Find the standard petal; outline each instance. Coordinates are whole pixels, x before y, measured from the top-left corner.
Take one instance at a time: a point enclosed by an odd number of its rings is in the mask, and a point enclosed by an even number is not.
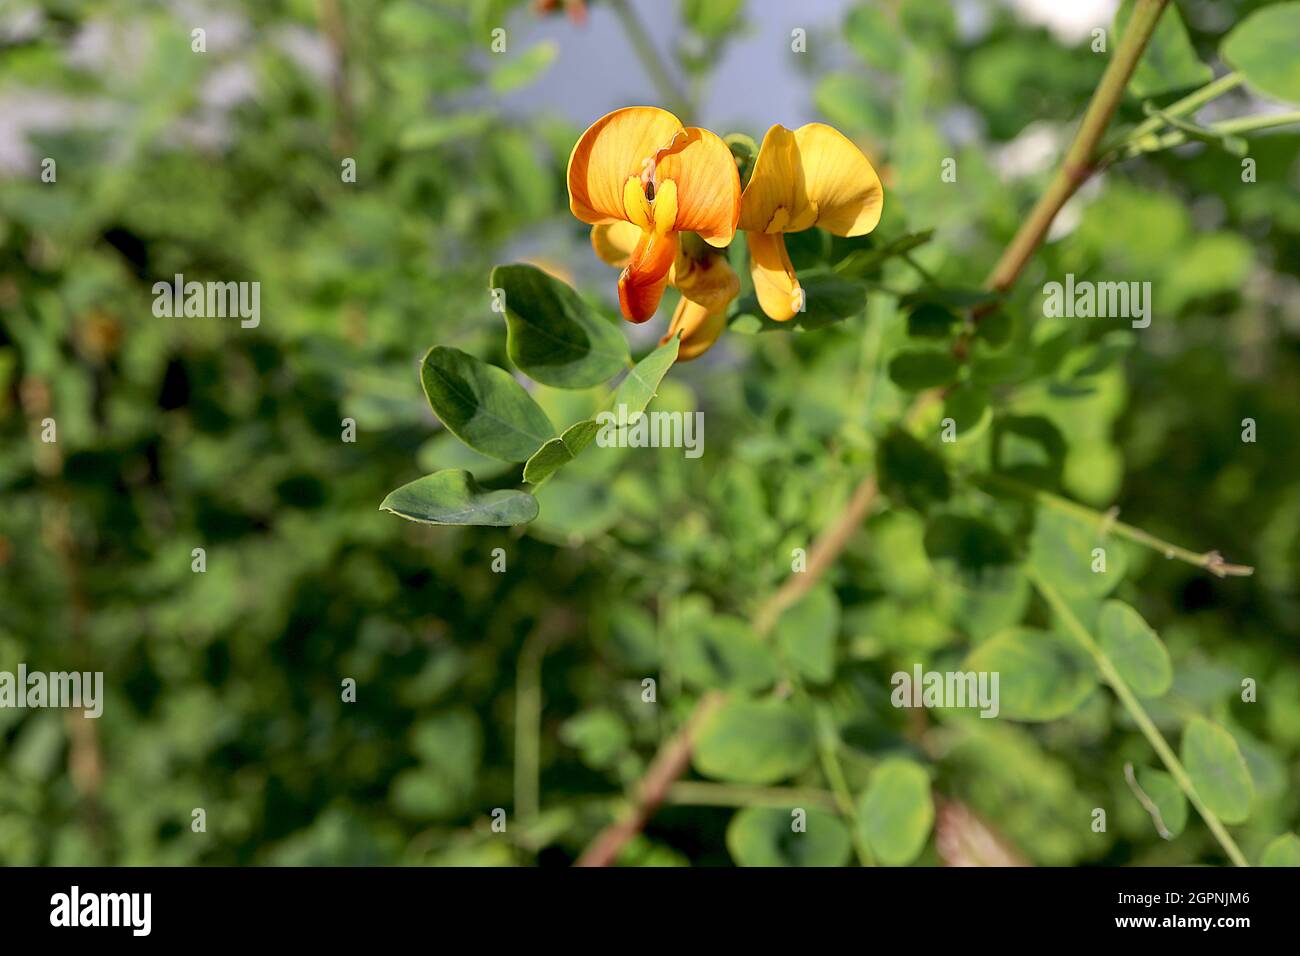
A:
[[[858,147],[840,132],[824,124],[811,122],[795,132],[807,198],[815,211],[814,225],[840,236],[858,236],[871,232],[879,222],[883,207],[883,189],[876,171]]]
[[[640,178],[658,151],[670,144],[682,125],[673,114],[655,107],[628,107],[607,114],[586,130],[575,145],[570,156],[567,175],[571,211],[580,220],[592,224],[628,219],[624,205],[624,188],[629,178]]]
[[[751,262],[751,273],[756,295],[763,312],[775,321],[788,321],[801,309],[804,294],[796,276],[786,248],[783,235],[747,231],[746,236]]]
[[[802,173],[797,157],[797,146],[793,132],[778,124],[770,127],[763,139],[750,179],[743,192],[739,228],[748,232],[774,233],[786,230],[799,200]]]
[[[656,156],[655,184],[662,192],[662,184],[669,180],[675,184],[677,209],[673,229],[697,233],[711,245],[721,247],[727,245],[734,236],[740,213],[741,191],[735,161],[730,150],[720,137],[707,130],[691,127],[682,130],[671,143]]]
[[[857,236],[871,231],[879,221],[883,205],[883,189],[874,168],[858,148],[842,134],[826,124],[810,123],[793,132],[776,124],[765,135],[753,173],[743,195],[740,229],[770,233],[802,231],[815,225],[841,236]]]
[[[655,313],[664,290],[677,252],[678,243],[675,232],[661,235],[651,232],[642,232],[628,264],[620,276],[618,286],[621,311],[625,318],[635,323],[645,322]]]
[[[610,223],[595,225],[591,231],[591,242],[594,250],[600,259],[611,266],[622,268],[628,264],[642,231],[637,226],[625,221],[617,221]]]

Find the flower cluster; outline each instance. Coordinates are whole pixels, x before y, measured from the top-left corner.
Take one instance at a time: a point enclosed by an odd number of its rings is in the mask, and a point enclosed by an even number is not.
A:
[[[622,269],[618,282],[620,309],[627,320],[642,323],[655,314],[667,284],[682,294],[666,337],[681,334],[681,360],[698,357],[717,340],[726,322],[727,308],[740,292],[740,281],[723,254],[739,229],[745,232],[755,296],[764,313],[777,322],[792,319],[803,307],[803,293],[786,249],[784,235],[816,226],[845,237],[869,234],[880,220],[884,192],[873,165],[845,135],[822,123],[810,123],[793,131],[776,124],[767,131],[743,188],[737,161],[728,145],[710,130],[684,126],[671,112],[653,107],[627,107],[604,116],[582,134],[570,155],[567,178],[571,212],[591,226],[594,251],[606,262]]]

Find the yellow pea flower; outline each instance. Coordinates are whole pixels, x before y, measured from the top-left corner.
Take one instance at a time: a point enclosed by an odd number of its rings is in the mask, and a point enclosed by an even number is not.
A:
[[[681,298],[675,310],[668,333],[660,340],[661,345],[680,332],[682,338],[677,361],[687,361],[698,357],[714,344],[725,326],[727,307],[740,292],[740,281],[724,257],[693,237],[688,237],[687,241],[681,242],[667,281],[681,292]],[[594,250],[602,260],[615,267],[624,268],[629,264],[640,235],[639,228],[625,221],[594,226],[590,237]]]
[[[626,223],[639,230],[618,283],[621,312],[628,320],[639,323],[649,319],[657,308],[679,252],[678,232],[695,232],[711,246],[724,247],[733,239],[740,213],[741,190],[736,166],[729,148],[714,132],[683,125],[671,112],[651,107],[627,107],[605,115],[583,133],[570,155],[567,177],[571,211],[580,220],[598,227]]]
[[[786,249],[784,235],[817,226],[843,238],[870,233],[878,224],[883,206],[883,188],[875,169],[859,149],[840,132],[825,124],[811,123],[792,131],[778,124],[771,127],[763,139],[750,179],[743,192],[739,228],[745,230],[756,296],[764,312],[775,321],[789,320],[801,309],[803,294]]]

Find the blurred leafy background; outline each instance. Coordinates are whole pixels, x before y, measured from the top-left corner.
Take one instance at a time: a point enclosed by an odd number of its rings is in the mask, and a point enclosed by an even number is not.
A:
[[[1091,28],[1109,26],[1115,3],[711,0],[530,4],[483,0],[4,1],[0,35],[0,669],[103,670],[107,701],[98,722],[60,711],[0,710],[0,862],[7,864],[568,864],[602,825],[701,692],[721,682],[771,684],[762,661],[712,658],[704,636],[739,627],[838,508],[909,399],[883,372],[909,331],[892,297],[872,294],[864,312],[820,332],[726,336],[707,356],[670,374],[655,408],[706,411],[706,455],[605,450],[586,456],[541,489],[541,519],[525,529],[421,528],[376,510],[387,491],[435,468],[484,466],[440,427],[419,391],[418,358],[436,341],[506,365],[504,327],[486,292],[493,264],[528,258],[611,306],[613,280],[566,209],[564,163],[580,130],[607,110],[632,103],[670,105],[629,44],[629,16],[641,22],[694,122],[759,137],[769,124],[828,120],[864,146],[887,184],[882,240],[934,227],[915,260],[943,284],[977,287],[1039,193],[1106,62],[1089,48]],[[1005,410],[1048,418],[1065,438],[1060,482],[1067,495],[1177,542],[1258,566],[1255,577],[1226,581],[1134,548],[1120,593],[1159,630],[1175,659],[1175,687],[1151,707],[1162,728],[1202,714],[1232,729],[1255,779],[1256,809],[1237,835],[1249,857],[1296,821],[1300,746],[1300,449],[1300,137],[1281,131],[1251,142],[1259,180],[1243,184],[1238,159],[1200,144],[1143,157],[1106,172],[1069,205],[1006,310],[1043,374],[1002,389]],[[934,535],[930,503],[888,486],[888,499],[778,642],[829,632],[831,671],[814,691],[836,720],[851,790],[903,757],[926,768],[941,829],[901,855],[921,863],[1018,861],[1054,865],[1221,862],[1220,850],[1198,820],[1165,842],[1124,782],[1123,763],[1151,764],[1146,744],[1101,690],[1063,719],[1034,725],[896,710],[887,702],[891,672],[960,661],[993,621],[1025,613],[1028,588],[1013,574],[988,616],[976,614]],[[817,840],[787,841],[788,801],[765,790],[688,777],[622,857],[627,863],[848,862],[850,841],[822,806],[835,809],[809,740],[784,781],[804,793]],[[1041,319],[1041,284],[1066,274],[1153,282],[1156,319],[1147,331]],[[178,272],[189,278],[262,282],[262,323],[153,317],[151,285]],[[1259,2],[1189,0],[1178,5],[1197,53],[1211,63],[1220,36]],[[558,426],[593,411],[597,397],[534,388]],[[916,271],[894,260],[875,278],[883,289],[908,287]],[[647,328],[625,327],[639,352],[660,335],[671,302]],[[985,520],[978,495],[965,491],[949,508]],[[1242,676],[1260,681],[1258,704],[1240,702]],[[1092,807],[1110,808],[1106,833],[1090,829]],[[1258,443],[1240,442],[1242,418],[1258,420]],[[808,30],[807,54],[790,52],[792,28]],[[658,704],[642,703],[643,678],[657,678]],[[192,27],[207,29],[207,53],[191,52]],[[57,183],[40,181],[45,156],[57,158]],[[944,157],[958,160],[957,184],[938,175]],[[40,442],[43,418],[57,420],[57,443]],[[194,547],[206,548],[207,572],[190,571]],[[508,30],[504,55],[489,50],[497,26]],[[357,680],[357,702],[341,701],[342,679]],[[356,420],[356,443],[340,441],[343,418]],[[341,181],[343,158],[356,159],[356,183]],[[507,833],[490,828],[496,807],[507,810]]]

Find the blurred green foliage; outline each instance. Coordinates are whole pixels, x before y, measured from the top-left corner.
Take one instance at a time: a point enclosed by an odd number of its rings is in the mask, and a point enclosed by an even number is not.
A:
[[[210,17],[206,55],[192,53],[189,22],[152,2],[19,1],[40,23],[0,38],[0,105],[39,104],[0,182],[0,669],[103,670],[107,700],[98,722],[56,711],[0,710],[0,864],[567,864],[612,816],[655,752],[709,689],[736,692],[700,735],[692,779],[623,854],[627,864],[841,865],[866,852],[885,864],[954,862],[943,850],[985,825],[1011,857],[1040,864],[1223,862],[1221,850],[1030,586],[1025,567],[1048,580],[1145,691],[1152,719],[1210,779],[1249,859],[1294,860],[1300,745],[1300,348],[1300,167],[1294,130],[1250,139],[1258,180],[1243,183],[1240,159],[1203,143],[1108,169],[1062,214],[1069,231],[1045,246],[997,315],[981,325],[961,386],[907,429],[898,425],[916,390],[957,376],[947,348],[977,288],[1050,176],[1053,161],[1104,68],[1105,57],[1018,22],[1002,3],[979,3],[984,26],[971,34],[944,3],[846,3],[837,55],[800,58],[816,111],[866,147],[886,182],[886,218],[867,241],[812,234],[790,250],[797,266],[846,264],[849,280],[824,273],[801,331],[769,334],[743,294],[727,334],[705,359],[670,369],[653,409],[706,412],[706,455],[609,447],[577,456],[539,486],[537,521],[517,528],[423,527],[377,510],[393,488],[441,468],[472,472],[453,500],[514,485],[520,466],[463,447],[428,410],[420,360],[436,344],[508,369],[521,357],[486,292],[493,266],[527,256],[609,307],[612,285],[567,209],[563,169],[579,129],[549,110],[507,111],[502,98],[566,63],[550,40],[492,58],[491,30],[533,16],[520,2],[232,2]],[[748,620],[872,467],[886,497],[827,577],[761,640]],[[1091,505],[1174,542],[1258,566],[1255,577],[1223,580],[964,478],[985,468]],[[959,669],[970,658],[1002,661],[1005,719],[890,706],[894,671]],[[1152,327],[1042,317],[1041,286],[1071,271],[1081,278],[1151,281],[1156,313]],[[1169,79],[1153,61],[1141,92],[1165,105],[1200,82],[1225,30],[1259,4],[1190,2]],[[757,1],[676,5],[682,88],[697,93],[730,40],[765,13]],[[153,317],[151,285],[179,273],[201,281],[261,281],[261,323]],[[602,392],[528,386],[556,435],[601,408]],[[1177,840],[1164,841],[1124,778],[1128,762]],[[1112,561],[1100,583],[1067,565],[1101,540]],[[1134,94],[1118,119],[1132,127],[1147,117]],[[835,790],[846,791],[861,827],[846,826]],[[935,440],[943,416],[957,421],[960,442]],[[806,834],[790,832],[793,800],[806,811]],[[57,182],[41,182],[40,159],[57,158]],[[1258,682],[1258,702],[1241,701],[1244,677]],[[1242,419],[1257,421],[1258,441],[1242,443]]]

